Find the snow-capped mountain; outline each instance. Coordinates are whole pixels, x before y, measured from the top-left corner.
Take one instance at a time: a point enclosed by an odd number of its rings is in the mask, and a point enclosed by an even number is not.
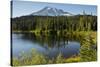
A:
[[[68,12],[65,12],[61,9],[59,9],[51,7],[46,7],[38,11],[31,14],[32,15],[45,16],[71,16],[74,15]]]

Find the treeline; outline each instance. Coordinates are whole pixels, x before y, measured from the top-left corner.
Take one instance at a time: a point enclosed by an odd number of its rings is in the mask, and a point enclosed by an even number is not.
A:
[[[64,31],[62,30],[69,31],[96,31],[97,29],[97,16],[89,15],[77,15],[73,16],[24,16],[13,18],[11,18],[12,23],[11,21],[12,27],[12,31],[16,31],[14,30],[19,31],[19,30],[22,31],[30,31],[34,30],[43,31]]]

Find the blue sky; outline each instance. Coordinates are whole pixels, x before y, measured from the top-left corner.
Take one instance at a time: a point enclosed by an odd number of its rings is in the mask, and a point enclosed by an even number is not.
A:
[[[42,9],[47,6],[56,8],[61,9],[64,11],[71,12],[69,13],[76,14],[82,14],[84,10],[87,14],[91,14],[91,11],[93,15],[97,15],[97,6],[93,5],[82,5],[70,4],[66,4],[52,3],[39,2],[27,1],[13,1],[12,10],[12,17],[17,17],[30,14],[37,11]]]

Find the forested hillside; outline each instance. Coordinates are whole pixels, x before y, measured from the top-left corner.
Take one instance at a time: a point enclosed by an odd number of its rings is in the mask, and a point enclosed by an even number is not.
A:
[[[69,31],[96,31],[97,29],[97,16],[89,15],[85,15],[85,14],[83,15],[68,16],[24,16],[13,18],[11,18],[12,22],[11,21],[12,25],[12,30],[15,31],[30,31],[34,30],[43,31],[60,31],[64,30]]]

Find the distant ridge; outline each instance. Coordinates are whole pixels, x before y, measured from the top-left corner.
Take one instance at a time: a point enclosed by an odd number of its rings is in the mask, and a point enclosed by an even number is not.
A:
[[[42,9],[38,11],[31,14],[31,15],[44,16],[72,16],[74,15],[68,12],[64,12],[62,9],[58,9],[53,7],[46,6],[48,7],[45,7]]]

